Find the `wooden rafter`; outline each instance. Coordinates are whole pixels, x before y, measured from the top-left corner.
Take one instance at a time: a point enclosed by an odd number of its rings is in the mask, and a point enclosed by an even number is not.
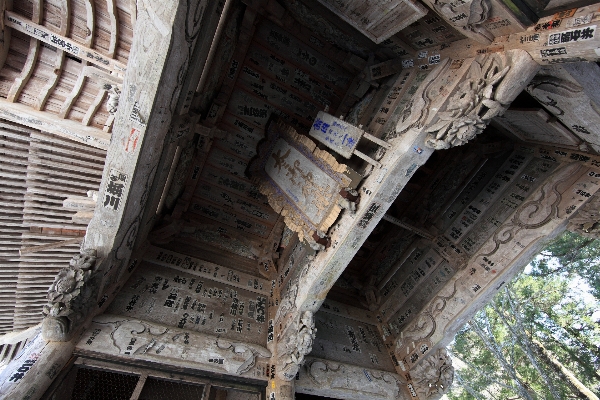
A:
[[[56,86],[62,72],[65,55],[63,50],[56,49],[56,57],[54,67],[52,74],[49,78],[47,83],[41,90],[34,108],[41,111],[44,107],[50,95]],[[60,29],[58,33],[63,36],[67,35],[70,24],[70,18],[71,14],[70,9],[70,0],[62,0],[61,5],[61,22]]]
[[[37,111],[23,104],[9,102],[0,98],[0,117],[13,122],[56,134],[63,137],[98,148],[106,150],[110,142],[110,135],[99,129],[87,126],[83,126],[78,122],[59,118],[57,115],[45,112]]]
[[[25,64],[21,73],[15,80],[9,90],[7,97],[8,101],[15,102],[23,89],[32,75],[33,69],[36,63],[39,51],[40,44],[39,40],[31,39],[29,50]],[[38,1],[33,1],[32,22],[38,24],[41,20],[41,16],[42,0],[36,0]],[[10,11],[5,11],[6,16]],[[10,25],[5,22],[5,27]]]
[[[116,4],[115,0],[107,0],[107,10],[108,10],[111,27],[111,36],[108,51],[108,55],[113,59],[116,51],[119,30],[118,29],[118,17]]]
[[[93,117],[102,103],[106,95],[107,91],[103,88],[101,88],[96,97],[90,106],[85,115],[81,123],[86,126],[89,126]]]
[[[87,77],[86,70],[89,69],[89,62],[82,62],[82,68],[77,80],[75,83],[71,92],[66,98],[59,112],[59,117],[66,118],[75,101],[80,94]],[[85,0],[87,35],[83,44],[91,49],[94,37],[95,27],[94,4],[92,0]]]
[[[45,27],[25,18],[15,13],[7,11],[5,14],[5,24],[8,26],[46,43],[56,47],[77,57],[118,74],[125,74],[126,65],[119,61],[111,58],[62,35],[58,35],[52,32]]]

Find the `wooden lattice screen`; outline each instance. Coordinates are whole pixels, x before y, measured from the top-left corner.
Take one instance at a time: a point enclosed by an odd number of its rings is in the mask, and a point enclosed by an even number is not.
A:
[[[63,208],[63,200],[70,196],[85,196],[88,190],[98,190],[100,183],[106,155],[105,151],[50,134],[0,120],[0,333],[24,329],[41,321],[41,309],[46,300],[46,292],[58,271],[67,265],[71,257],[77,253],[79,247],[77,243],[37,252],[20,254],[19,250],[80,237],[85,234],[86,225],[80,222],[72,222],[74,211]]]

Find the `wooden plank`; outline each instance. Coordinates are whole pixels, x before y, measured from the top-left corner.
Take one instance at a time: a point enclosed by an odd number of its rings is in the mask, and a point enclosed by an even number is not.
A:
[[[21,92],[29,80],[31,76],[38,57],[40,42],[31,38],[29,50],[25,64],[21,73],[15,80],[10,88],[6,99],[10,102],[15,102],[18,98]]]
[[[53,33],[43,26],[37,24],[32,21],[28,20],[17,14],[7,11],[5,14],[5,23],[6,25],[37,39],[82,59],[82,61],[87,61],[118,74],[124,74],[127,65],[109,57],[66,37]]]
[[[116,4],[115,0],[107,0],[107,9],[109,14],[110,24],[110,32],[111,36],[109,45],[108,50],[108,57],[114,58],[115,53],[117,45],[119,31],[118,28],[118,16],[117,11]]]
[[[0,117],[16,123],[25,125],[32,128],[46,131],[71,140],[101,149],[107,150],[110,143],[110,135],[99,129],[82,125],[78,122],[59,118],[58,116],[49,113],[34,110],[22,104],[12,103],[4,99],[0,99]]]
[[[65,240],[43,245],[26,247],[20,249],[19,252],[20,255],[35,253],[47,250],[53,250],[57,248],[73,244],[78,244],[83,241],[83,237],[77,237],[77,238]]]
[[[44,107],[51,93],[56,86],[63,70],[64,54],[62,50],[56,49],[56,58],[52,74],[49,78],[47,83],[41,90],[35,105],[34,108],[41,111]],[[62,0],[61,5],[61,25],[58,33],[63,36],[66,36],[69,28],[71,15],[69,4],[70,0]]]
[[[0,23],[0,68],[2,68],[5,64],[8,53],[10,47],[11,35],[11,30],[5,28],[3,19]],[[10,10],[12,7],[12,0],[0,0],[0,13],[4,14],[5,10]]]
[[[411,0],[400,0],[381,2],[369,2],[363,1],[355,2],[349,1],[319,0],[319,2],[376,43],[380,43],[398,32],[427,14],[427,9],[418,2]]]
[[[93,45],[93,40],[95,31],[95,27],[94,2],[91,0],[85,0],[86,14],[86,25],[88,34],[85,40],[84,45],[91,48]]]
[[[108,92],[104,89],[100,89],[95,99],[92,104],[91,104],[82,121],[82,125],[89,126],[93,117],[102,103],[107,93]]]

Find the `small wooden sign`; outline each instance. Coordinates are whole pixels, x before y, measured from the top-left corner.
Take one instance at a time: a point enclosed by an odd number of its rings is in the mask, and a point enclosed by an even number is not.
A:
[[[325,112],[320,111],[313,123],[309,135],[344,157],[349,159],[354,154],[371,164],[377,167],[382,166],[379,162],[373,159],[356,149],[359,140],[363,137],[387,149],[391,148],[390,144],[364,131],[360,128],[346,122],[342,118],[337,118]]]
[[[311,244],[315,244],[319,237],[323,237],[338,216],[342,208],[340,204],[345,202],[340,193],[351,184],[351,179],[343,173],[347,166],[338,163],[333,156],[326,151],[318,149],[313,141],[307,137],[299,134],[292,128],[279,121],[272,121],[267,128],[267,140],[259,144],[257,157],[251,161],[248,171],[261,193],[267,196],[269,203],[275,211],[282,214],[288,227],[299,234],[300,240],[305,239]]]
[[[342,120],[324,112],[320,111],[313,123],[309,135],[346,158],[350,158],[354,151],[357,145],[359,140],[363,135],[364,131]]]

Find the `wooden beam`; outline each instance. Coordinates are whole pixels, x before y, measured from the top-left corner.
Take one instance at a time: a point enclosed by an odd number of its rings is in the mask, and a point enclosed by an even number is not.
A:
[[[63,67],[64,57],[64,51],[57,49],[55,62],[51,77],[49,77],[47,84],[42,88],[34,107],[37,110],[42,110],[44,107],[50,95],[56,86],[61,75]],[[67,35],[70,23],[71,12],[70,11],[70,0],[62,0],[61,9],[61,25],[58,33],[63,36]]]
[[[70,94],[66,97],[59,113],[59,117],[66,118],[73,104],[79,95],[88,76],[85,71],[89,68],[89,62],[83,62],[82,68],[77,80]],[[86,19],[87,35],[83,44],[88,47],[92,48],[95,29],[94,4],[92,0],[85,0],[86,12]],[[105,75],[112,76],[107,74]]]
[[[39,51],[39,41],[31,40],[29,50],[26,61],[19,77],[15,79],[9,90],[7,97],[8,101],[15,102],[32,74],[33,68],[37,59],[37,55]],[[32,22],[37,23],[41,22],[41,9],[42,5],[41,0],[33,1],[32,18]],[[6,24],[4,19],[4,28],[11,25]],[[10,11],[6,10],[5,13],[6,16]]]
[[[5,14],[5,23],[6,25],[37,39],[82,59],[82,61],[87,61],[118,74],[125,74],[126,65],[116,60],[111,58],[64,36],[53,33],[45,27],[28,20],[17,14],[7,11]]]
[[[100,129],[84,126],[77,122],[60,118],[56,115],[46,112],[37,111],[22,104],[12,103],[4,99],[0,99],[0,118],[28,126],[32,128],[42,130],[82,143],[98,148],[106,150],[110,143],[110,139],[111,135],[104,132]]]
[[[15,80],[11,86],[8,93],[7,97],[8,101],[13,102],[17,101],[18,97],[29,80],[33,72],[33,69],[36,63],[38,54],[39,52],[40,42],[34,39],[31,39],[30,44],[29,51],[23,69],[20,74]]]
[[[107,91],[104,89],[100,89],[93,103],[91,104],[82,121],[82,125],[89,126],[93,117],[102,103],[106,95]]]
[[[53,250],[57,248],[67,246],[73,244],[78,244],[83,241],[83,237],[78,237],[76,238],[70,239],[51,243],[43,245],[27,247],[24,247],[19,250],[19,254],[22,255],[28,254],[35,253],[47,250]]]
[[[70,94],[66,98],[58,115],[61,118],[66,118],[73,104],[80,93],[86,78],[95,78],[101,86],[106,84],[117,85],[121,85],[123,81],[117,76],[108,74],[93,66],[84,66],[81,71],[75,84]]]
[[[130,4],[130,18],[132,29],[134,29],[136,24],[137,18],[137,1],[135,0],[129,0]]]
[[[107,0],[107,10],[108,10],[111,27],[111,36],[109,44],[108,53],[109,57],[114,58],[118,40],[118,32],[119,34],[118,25],[118,16],[117,12],[116,3],[114,0]]]
[[[86,39],[85,40],[84,45],[91,48],[93,44],[93,41],[95,29],[94,1],[90,0],[85,0],[86,14],[86,26],[88,30]]]
[[[10,46],[11,30],[6,29],[3,18],[0,22],[0,68],[4,67]],[[0,13],[3,15],[6,10],[12,10],[12,0],[0,0]]]

